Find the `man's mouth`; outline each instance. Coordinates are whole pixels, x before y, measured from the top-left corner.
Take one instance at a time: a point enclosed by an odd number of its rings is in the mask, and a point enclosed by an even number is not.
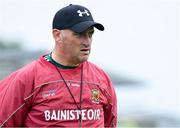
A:
[[[83,52],[85,54],[89,54],[90,50],[89,48],[84,48],[79,51]]]

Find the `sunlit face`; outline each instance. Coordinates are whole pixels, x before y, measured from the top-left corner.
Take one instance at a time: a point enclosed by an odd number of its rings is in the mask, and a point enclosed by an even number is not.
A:
[[[64,59],[70,63],[74,64],[78,64],[83,62],[87,60],[89,56],[91,48],[92,36],[94,32],[94,29],[92,28],[90,28],[85,31],[81,33],[76,33],[68,29],[69,30],[61,30],[61,36],[62,40],[61,47],[61,51],[63,55]]]

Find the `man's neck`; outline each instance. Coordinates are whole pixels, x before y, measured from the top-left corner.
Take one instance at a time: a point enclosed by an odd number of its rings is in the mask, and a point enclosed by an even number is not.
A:
[[[63,58],[60,56],[62,55],[58,55],[58,52],[57,54],[54,50],[51,54],[52,59],[56,62],[64,66],[75,67],[77,67],[81,64],[74,64],[69,62]]]

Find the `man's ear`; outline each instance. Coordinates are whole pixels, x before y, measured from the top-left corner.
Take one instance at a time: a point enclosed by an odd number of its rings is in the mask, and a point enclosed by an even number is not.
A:
[[[62,40],[62,35],[61,31],[57,29],[53,29],[52,31],[53,37],[56,43],[61,43],[63,39]]]

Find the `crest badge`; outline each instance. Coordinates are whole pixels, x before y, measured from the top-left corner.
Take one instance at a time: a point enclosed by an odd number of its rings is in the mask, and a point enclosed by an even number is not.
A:
[[[99,102],[100,94],[98,89],[92,89],[91,92],[91,99],[93,103],[97,103],[98,105]]]

